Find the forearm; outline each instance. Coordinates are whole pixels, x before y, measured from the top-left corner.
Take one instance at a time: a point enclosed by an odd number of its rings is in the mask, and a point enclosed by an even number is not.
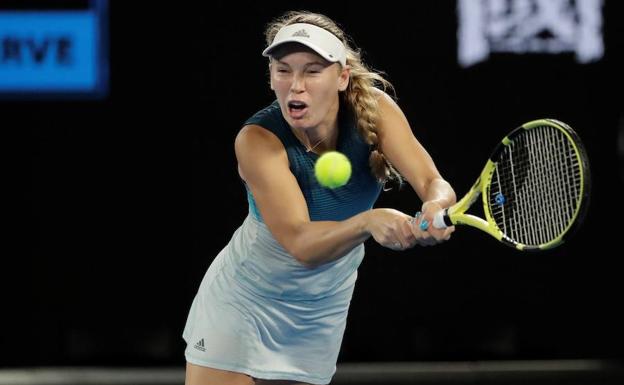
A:
[[[285,245],[288,251],[300,262],[310,267],[313,267],[336,260],[343,256],[355,247],[365,241],[370,237],[370,233],[367,229],[367,217],[371,211],[366,211],[343,221],[312,221],[304,223],[297,227],[294,232]]]

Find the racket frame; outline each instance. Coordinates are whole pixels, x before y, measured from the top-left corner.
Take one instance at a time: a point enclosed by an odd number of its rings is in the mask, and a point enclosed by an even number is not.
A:
[[[586,214],[589,203],[590,189],[591,184],[588,157],[578,135],[566,124],[554,119],[538,119],[524,124],[511,131],[494,149],[481,172],[479,177],[470,189],[459,202],[444,210],[441,219],[443,223],[442,227],[456,225],[466,225],[474,227],[487,233],[508,246],[524,251],[536,251],[550,249],[560,245],[576,231]],[[504,234],[497,225],[491,212],[489,198],[490,183],[497,166],[497,159],[506,146],[510,145],[515,137],[519,135],[525,130],[529,130],[544,125],[553,126],[561,131],[572,143],[578,163],[581,168],[581,185],[580,203],[568,225],[557,237],[546,243],[538,245],[528,245],[515,241]],[[465,212],[475,203],[481,194],[485,219]],[[434,224],[441,221],[434,218]]]

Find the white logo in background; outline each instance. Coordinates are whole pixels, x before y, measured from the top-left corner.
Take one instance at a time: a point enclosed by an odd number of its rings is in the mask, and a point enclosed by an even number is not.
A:
[[[587,63],[598,60],[603,56],[604,50],[602,35],[602,0],[458,0],[458,59],[461,66],[467,67],[487,59],[491,53],[501,52],[512,53],[541,53],[556,54],[566,52],[574,52],[578,62]]]

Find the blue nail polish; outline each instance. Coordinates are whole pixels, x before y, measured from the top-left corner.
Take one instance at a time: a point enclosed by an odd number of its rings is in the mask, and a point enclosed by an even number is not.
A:
[[[426,231],[428,228],[429,223],[428,222],[427,220],[423,220],[420,224],[420,228],[422,231]]]

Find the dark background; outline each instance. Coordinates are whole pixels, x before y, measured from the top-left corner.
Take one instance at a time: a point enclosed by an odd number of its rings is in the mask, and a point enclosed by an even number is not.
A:
[[[589,213],[583,227],[570,242],[552,251],[536,254],[517,253],[475,230],[459,227],[451,241],[433,248],[417,248],[396,254],[368,240],[340,357],[341,362],[366,361],[624,358],[620,232],[623,171],[617,148],[618,126],[623,120],[622,86],[624,15],[618,1],[607,1],[604,8],[605,57],[597,63],[579,66],[571,55],[492,55],[491,60],[464,70],[457,65],[455,1],[406,4],[392,1],[365,7],[361,2],[275,1],[258,4],[219,1],[200,7],[177,1],[160,5],[113,2],[110,7],[110,94],[102,100],[0,100],[0,113],[6,150],[6,247],[1,260],[2,298],[0,337],[0,365],[182,365],[184,344],[181,336],[188,309],[206,269],[248,212],[244,189],[237,175],[232,142],[243,120],[271,101],[262,33],[265,23],[290,8],[323,12],[340,23],[363,50],[366,63],[387,73],[416,135],[432,155],[440,170],[461,197],[474,181],[492,147],[509,130],[529,120],[546,117],[558,118],[575,128],[587,146],[593,173],[593,195]],[[417,196],[407,187],[383,193],[375,207],[392,207],[413,214],[420,206]]]

